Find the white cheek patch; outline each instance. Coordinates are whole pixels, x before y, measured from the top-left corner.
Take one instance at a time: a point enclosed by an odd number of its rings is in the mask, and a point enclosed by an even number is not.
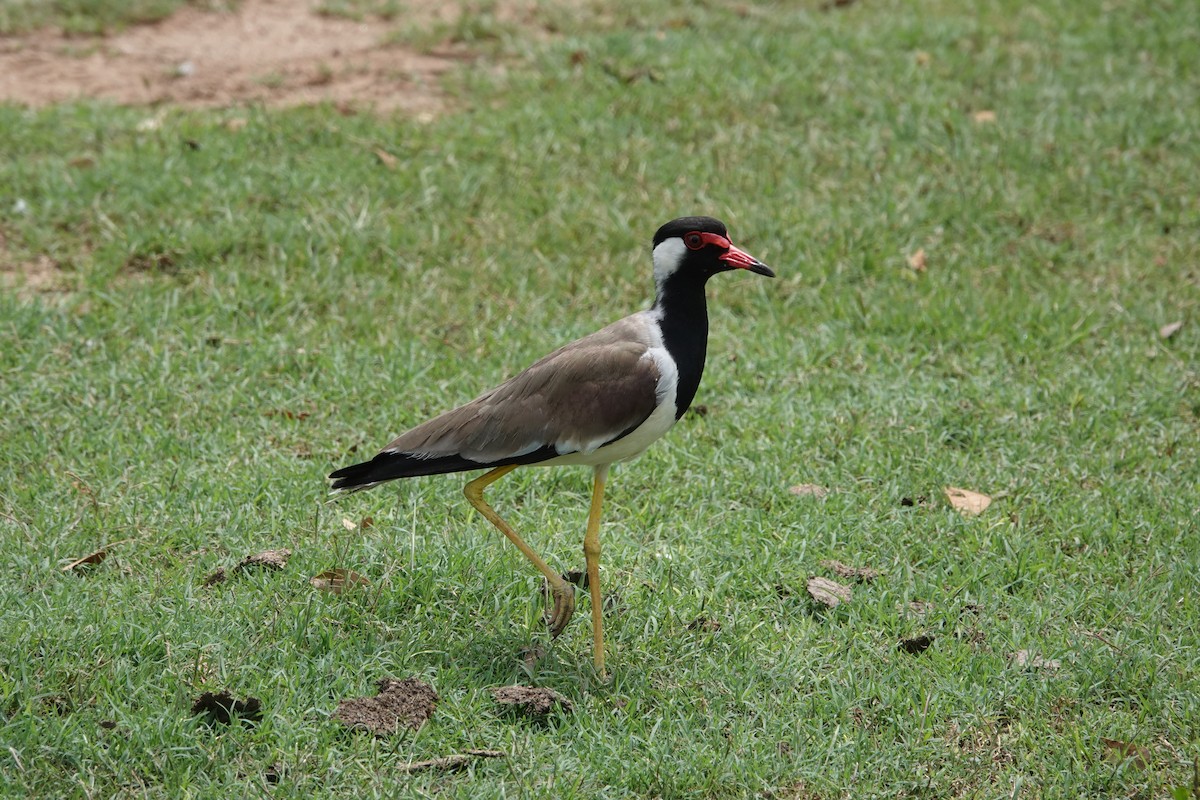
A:
[[[661,284],[677,270],[683,262],[687,249],[681,237],[674,237],[665,240],[655,247],[652,254],[653,262],[653,272],[656,283]]]

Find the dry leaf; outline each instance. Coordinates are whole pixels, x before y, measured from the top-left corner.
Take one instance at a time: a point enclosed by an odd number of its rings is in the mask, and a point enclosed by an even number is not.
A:
[[[956,487],[945,487],[944,492],[950,503],[956,510],[968,515],[977,515],[983,512],[992,502],[992,498],[984,494]]]
[[[383,166],[388,169],[391,170],[395,169],[398,164],[398,158],[381,148],[375,148],[373,152]]]
[[[1101,737],[1101,741],[1106,756],[1114,760],[1121,761],[1129,758],[1135,767],[1144,769],[1150,764],[1151,755],[1148,749],[1142,746],[1129,742]]]
[[[1020,667],[1028,667],[1034,669],[1043,669],[1049,671],[1053,671],[1059,669],[1061,665],[1061,661],[1057,659],[1047,659],[1028,650],[1023,649],[1013,654],[1011,658],[1014,664]]]
[[[1158,335],[1163,339],[1171,339],[1183,326],[1183,321],[1176,321],[1162,326],[1158,331]]]
[[[339,568],[323,572],[311,578],[310,582],[315,588],[341,595],[347,588],[358,586],[368,587],[371,585],[369,580],[354,571]]]
[[[836,560],[823,560],[820,565],[830,570],[840,577],[847,579],[851,579],[863,582],[869,582],[877,578],[880,574],[878,571],[868,567],[853,567]]]
[[[917,65],[923,67],[928,66],[931,62],[932,58],[931,54],[925,51],[917,51],[915,55],[915,60]]]
[[[974,113],[972,118],[976,124],[986,124],[995,123],[997,119],[996,111],[991,110],[981,110]]]
[[[926,252],[923,247],[921,248],[908,257],[908,264],[915,272],[924,273],[927,268]]]
[[[359,526],[361,530],[365,530],[370,528],[375,524],[372,516],[366,516],[360,521]]]
[[[501,758],[506,757],[506,753],[496,750],[470,749],[462,753],[424,761],[414,762],[399,767],[399,771],[403,773],[413,773],[430,769],[436,769],[446,771],[461,769],[473,760],[480,758]]]
[[[819,498],[823,498],[827,496],[829,492],[827,488],[814,484],[800,484],[789,487],[789,491],[792,495],[799,496],[809,496]]]
[[[850,587],[820,576],[814,576],[807,579],[807,592],[813,600],[830,608],[835,608],[842,602],[849,602],[852,597],[852,591]]]
[[[236,570],[246,570],[252,568],[263,567],[280,570],[285,567],[292,553],[290,549],[283,548],[263,551],[245,558],[237,565]]]
[[[569,699],[552,689],[517,685],[492,688],[491,692],[498,703],[520,711],[530,716],[544,717],[557,707],[569,714],[573,709],[573,705]]]
[[[365,730],[379,736],[396,732],[401,724],[414,731],[422,727],[432,714],[439,699],[435,690],[428,684],[416,678],[400,680],[386,678],[378,682],[378,695],[341,701],[331,718],[354,729]]]
[[[349,531],[353,531],[357,529],[357,525],[351,519],[347,518],[343,518],[342,521],[343,526]]]
[[[105,560],[107,556],[106,550],[102,549],[75,560],[60,569],[64,572],[78,571],[82,572],[84,568],[91,567],[99,564]]]
[[[311,412],[307,411],[293,411],[289,409],[273,409],[264,413],[264,416],[270,417],[277,416],[281,416],[287,419],[292,420],[302,421],[311,416]]]

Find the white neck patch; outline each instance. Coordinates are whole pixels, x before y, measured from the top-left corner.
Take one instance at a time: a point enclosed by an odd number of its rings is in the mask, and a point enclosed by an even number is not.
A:
[[[682,265],[687,249],[681,237],[673,237],[663,241],[655,247],[652,254],[653,264],[653,273],[657,285],[661,286]]]

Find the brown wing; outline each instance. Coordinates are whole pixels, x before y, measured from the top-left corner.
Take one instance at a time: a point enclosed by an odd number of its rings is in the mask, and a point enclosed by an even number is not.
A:
[[[657,404],[658,368],[649,354],[650,338],[645,319],[635,314],[559,349],[496,388],[399,436],[382,451],[432,457],[456,455],[482,463],[494,463],[552,446],[557,454],[590,452],[636,428],[652,413]]]

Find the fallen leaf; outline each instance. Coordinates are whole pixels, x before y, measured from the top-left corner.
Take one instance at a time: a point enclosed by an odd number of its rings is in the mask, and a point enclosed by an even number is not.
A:
[[[954,508],[964,514],[971,515],[977,515],[983,512],[992,502],[992,498],[984,494],[969,490],[956,487],[945,487],[944,492],[950,503]]]
[[[95,164],[95,160],[92,156],[86,155],[73,158],[68,161],[69,166],[81,169],[85,169],[93,167]]]
[[[277,416],[281,416],[289,420],[303,421],[312,415],[310,411],[293,411],[289,409],[273,409],[265,412],[264,416],[270,417]]]
[[[1057,659],[1047,659],[1029,650],[1024,649],[1012,654],[1011,659],[1016,666],[1021,667],[1028,667],[1032,669],[1041,669],[1049,671],[1054,671],[1060,668],[1062,662]]]
[[[923,67],[928,66],[932,60],[931,54],[925,51],[917,51],[915,55],[915,60],[917,65]]]
[[[852,591],[850,587],[820,576],[814,576],[807,579],[807,592],[813,600],[830,608],[835,608],[842,602],[850,602],[852,595]]]
[[[914,637],[901,639],[898,646],[899,649],[907,653],[915,655],[922,653],[926,650],[933,644],[935,637],[927,634],[923,634]]]
[[[249,696],[245,701],[235,700],[227,690],[219,693],[205,692],[193,703],[191,711],[193,715],[205,714],[209,724],[229,724],[235,714],[245,724],[252,724],[262,720],[261,700]]]
[[[399,771],[403,773],[412,773],[432,769],[447,771],[461,769],[473,760],[481,758],[501,758],[506,757],[506,752],[494,750],[470,749],[461,753],[434,759],[410,763],[399,767]]]
[[[1148,749],[1134,743],[1101,737],[1101,742],[1106,756],[1113,760],[1122,761],[1129,758],[1134,766],[1143,769],[1150,765],[1151,755]]]
[[[370,581],[361,575],[351,570],[338,568],[323,572],[311,578],[310,582],[315,588],[341,595],[347,588],[352,588],[356,586],[370,587]]]
[[[383,166],[390,170],[394,170],[398,164],[398,158],[385,150],[381,148],[375,148],[373,152]]]
[[[75,560],[60,568],[62,572],[67,572],[77,571],[82,572],[87,568],[92,567],[99,564],[105,560],[107,556],[106,550],[102,549]]]
[[[819,498],[823,498],[827,496],[830,491],[825,487],[814,484],[800,484],[789,487],[788,491],[793,495],[798,496],[806,496]]]
[[[836,560],[823,560],[820,565],[830,570],[840,577],[847,579],[852,579],[862,582],[870,582],[877,578],[880,574],[878,571],[868,567],[853,567]]]
[[[1176,335],[1183,326],[1183,321],[1176,321],[1162,326],[1158,331],[1158,335],[1163,339],[1169,339]]]
[[[373,527],[374,523],[373,517],[367,516],[360,521],[359,526],[360,530],[365,530]]]
[[[212,346],[217,346],[226,345],[235,346],[248,344],[249,340],[244,340],[219,336],[220,335],[210,335],[206,337],[206,343]]]
[[[342,521],[343,527],[350,531],[356,530],[358,526],[351,519],[347,518],[343,518]]]
[[[986,124],[995,123],[997,120],[997,115],[995,111],[991,110],[981,110],[973,113],[972,118],[975,123],[980,124]]]
[[[235,569],[244,571],[253,568],[263,567],[278,570],[282,570],[286,565],[292,553],[290,549],[283,548],[263,551],[245,558],[239,563]]]
[[[924,248],[920,248],[908,257],[908,264],[915,272],[924,273],[927,268],[926,252]]]
[[[439,699],[435,690],[428,684],[416,678],[407,678],[403,680],[384,678],[378,682],[378,692],[375,696],[341,700],[331,718],[353,729],[368,731],[378,736],[395,733],[401,725],[415,731],[422,727],[432,714]]]
[[[552,689],[517,685],[492,688],[491,693],[499,704],[518,710],[530,716],[544,717],[557,707],[567,714],[573,710],[573,705],[569,699]]]

